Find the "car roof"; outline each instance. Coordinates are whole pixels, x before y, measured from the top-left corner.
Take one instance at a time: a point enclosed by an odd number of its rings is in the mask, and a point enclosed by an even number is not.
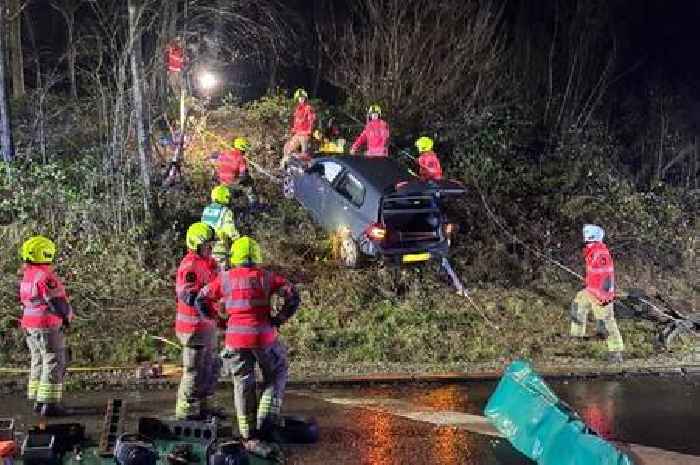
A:
[[[387,157],[370,157],[346,155],[326,157],[316,159],[316,161],[336,161],[361,177],[381,192],[385,192],[388,188],[394,188],[398,182],[414,180],[415,176],[411,175],[407,169],[394,160]]]

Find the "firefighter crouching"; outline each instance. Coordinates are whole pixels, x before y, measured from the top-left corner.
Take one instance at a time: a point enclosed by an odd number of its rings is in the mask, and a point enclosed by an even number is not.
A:
[[[63,327],[68,326],[74,315],[61,280],[55,274],[52,265],[56,252],[55,244],[48,238],[41,236],[34,236],[23,243],[20,256],[24,262],[23,277],[20,286],[20,298],[24,310],[21,324],[26,333],[26,340],[31,356],[31,361],[27,394],[28,400],[35,400],[33,412],[46,416],[60,416],[68,414],[61,404],[66,360]]]
[[[273,444],[264,441],[281,422],[281,407],[288,375],[287,348],[278,338],[278,327],[287,321],[298,309],[300,301],[296,288],[283,277],[261,267],[262,253],[257,241],[245,236],[235,241],[231,249],[231,269],[222,273],[199,292],[196,304],[201,313],[206,313],[211,302],[222,301],[228,316],[224,356],[227,367],[233,376],[234,388],[234,400],[239,430],[248,451],[267,458],[274,455],[280,450]],[[262,394],[258,406],[256,400],[255,363],[260,366],[263,378]],[[276,293],[284,297],[284,304],[276,316],[271,315],[271,297]]]
[[[208,225],[200,222],[190,226],[186,235],[187,253],[181,262],[177,272],[176,282],[177,310],[175,325],[176,334],[182,346],[183,372],[177,396],[176,411],[176,419],[201,419],[209,413],[206,402],[214,394],[220,363],[216,353],[217,341],[217,329],[215,319],[208,315],[201,315],[194,307],[195,300],[199,291],[217,276],[217,264],[211,256],[214,233]]]
[[[600,226],[588,224],[583,227],[583,237],[586,244],[583,250],[583,255],[586,267],[585,288],[578,292],[571,306],[570,315],[572,319],[570,333],[572,337],[585,337],[588,312],[592,310],[596,325],[596,333],[607,340],[608,352],[608,361],[615,363],[619,363],[623,361],[624,344],[614,316],[613,302],[615,295],[614,265],[612,257],[607,247],[603,242],[605,232]]]

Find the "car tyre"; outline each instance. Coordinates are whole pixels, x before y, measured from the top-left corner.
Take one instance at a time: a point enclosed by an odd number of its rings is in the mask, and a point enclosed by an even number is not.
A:
[[[283,196],[287,199],[294,199],[295,195],[294,178],[288,170],[284,175],[282,184]]]
[[[341,265],[347,268],[356,268],[360,266],[361,262],[361,252],[358,244],[349,234],[345,234],[340,239],[338,258]]]

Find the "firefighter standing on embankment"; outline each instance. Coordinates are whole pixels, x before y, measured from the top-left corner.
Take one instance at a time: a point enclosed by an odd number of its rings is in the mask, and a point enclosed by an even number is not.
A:
[[[297,310],[300,302],[297,290],[284,277],[261,267],[262,255],[260,247],[255,240],[245,236],[235,241],[231,249],[231,264],[233,268],[220,274],[216,279],[201,290],[197,298],[196,306],[202,313],[206,313],[211,302],[222,301],[228,317],[225,341],[225,361],[227,369],[233,374],[235,407],[240,434],[248,451],[264,457],[274,455],[275,447],[263,441],[281,422],[281,407],[288,375],[287,348],[278,338],[278,327],[287,321]],[[276,293],[280,293],[284,299],[284,304],[276,316],[271,315],[271,297]],[[262,393],[257,406],[255,367],[256,361],[261,368],[263,379]]]
[[[600,226],[589,224],[583,226],[583,236],[585,243],[583,254],[586,268],[585,283],[585,289],[578,292],[571,306],[570,314],[572,321],[570,331],[571,336],[584,338],[586,333],[586,324],[589,311],[592,310],[597,325],[596,332],[607,340],[609,362],[619,363],[623,361],[624,344],[615,319],[613,304],[615,293],[614,265],[612,257],[607,247],[603,242],[605,232]]]
[[[313,108],[308,101],[308,93],[303,89],[297,89],[294,94],[294,100],[298,102],[293,115],[293,122],[291,130],[292,136],[284,146],[283,151],[283,158],[281,162],[281,167],[284,168],[293,153],[299,150],[302,157],[309,157],[308,151],[309,141],[315,125],[316,115]]]
[[[355,154],[359,150],[361,146],[366,144],[367,148],[365,154],[368,157],[384,157],[388,156],[388,147],[390,136],[390,132],[389,127],[385,120],[381,119],[381,108],[377,103],[369,106],[367,113],[367,122],[362,132],[355,140],[350,150],[350,154]]]
[[[20,299],[24,309],[21,324],[26,333],[26,340],[31,356],[31,361],[27,392],[28,399],[35,401],[33,411],[44,416],[65,416],[67,412],[62,406],[63,381],[67,362],[63,330],[74,317],[72,308],[68,302],[66,291],[61,281],[54,272],[52,266],[56,253],[56,245],[49,239],[42,236],[34,236],[23,243],[20,256],[24,262],[23,277],[20,286]]]
[[[219,361],[216,354],[217,340],[217,327],[215,317],[208,315],[201,315],[194,306],[197,294],[204,286],[214,280],[217,274],[217,264],[211,256],[214,231],[207,225],[201,222],[190,225],[186,235],[187,253],[181,262],[177,272],[176,281],[177,312],[175,323],[176,336],[182,345],[183,371],[177,396],[176,409],[176,419],[200,419],[208,413],[207,398],[213,396],[218,376]]]
[[[440,162],[437,155],[433,150],[434,143],[432,139],[426,136],[422,136],[416,140],[415,145],[419,153],[418,161],[419,169],[419,177],[425,181],[437,181],[443,179],[443,174]]]
[[[250,143],[245,137],[236,137],[233,142],[233,148],[229,150],[225,150],[216,154],[212,158],[216,165],[216,173],[219,184],[228,186],[229,188],[243,191],[246,195],[250,205],[255,205],[256,199],[252,178],[249,173],[246,158],[246,154],[250,148]]]

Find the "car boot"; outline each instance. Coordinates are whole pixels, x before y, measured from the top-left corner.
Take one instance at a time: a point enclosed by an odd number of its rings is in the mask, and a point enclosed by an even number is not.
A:
[[[608,353],[608,357],[607,358],[609,363],[614,363],[618,364],[623,363],[623,357],[622,352],[618,351],[612,351]]]
[[[41,413],[43,405],[45,405],[41,402],[34,402],[32,409],[32,412],[37,415],[38,415]]]
[[[40,415],[44,417],[56,417],[69,416],[70,414],[69,410],[64,407],[58,403],[44,403],[41,408]]]

